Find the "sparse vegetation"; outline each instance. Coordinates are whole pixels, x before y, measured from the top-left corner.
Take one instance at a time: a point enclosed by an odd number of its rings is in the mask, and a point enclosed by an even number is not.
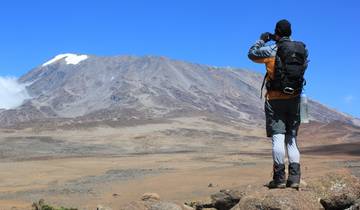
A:
[[[38,202],[34,202],[32,205],[32,210],[77,210],[77,208],[69,208],[61,207],[57,208],[49,205],[45,203],[44,199],[40,199]]]

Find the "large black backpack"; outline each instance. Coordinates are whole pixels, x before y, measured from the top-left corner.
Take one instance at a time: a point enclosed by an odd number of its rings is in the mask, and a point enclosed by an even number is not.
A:
[[[307,67],[307,51],[305,46],[302,42],[287,40],[282,40],[277,43],[277,51],[275,61],[275,72],[274,79],[267,81],[266,86],[267,90],[278,90],[290,95],[297,94],[301,93],[303,88],[305,84],[304,74]]]

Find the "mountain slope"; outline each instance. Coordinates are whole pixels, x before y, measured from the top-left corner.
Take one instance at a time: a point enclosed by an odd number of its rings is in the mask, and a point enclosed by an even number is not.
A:
[[[83,55],[66,54],[60,55],[27,73],[18,80],[22,83],[30,84],[27,88],[32,99],[27,101],[21,106],[14,110],[4,110],[0,112],[0,122],[5,126],[28,121],[48,119],[78,119],[90,121],[97,121],[113,119],[121,120],[132,119],[165,118],[194,114],[216,116],[226,121],[232,120],[254,125],[263,124],[263,102],[259,99],[262,75],[254,72],[229,68],[218,68],[178,61],[162,57],[147,56],[143,57],[124,56],[102,57]],[[314,101],[310,101],[310,113],[313,120],[324,122],[339,121],[352,124],[353,118],[330,109]]]

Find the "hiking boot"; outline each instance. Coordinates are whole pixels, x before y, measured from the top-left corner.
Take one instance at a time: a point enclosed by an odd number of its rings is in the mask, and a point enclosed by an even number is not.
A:
[[[286,187],[294,188],[299,189],[300,185],[300,176],[301,178],[300,164],[298,163],[290,163],[289,166],[289,174],[288,179],[286,185]]]
[[[285,165],[283,164],[274,164],[273,169],[273,180],[269,182],[268,187],[269,189],[278,188],[284,188],[286,187],[285,180]]]

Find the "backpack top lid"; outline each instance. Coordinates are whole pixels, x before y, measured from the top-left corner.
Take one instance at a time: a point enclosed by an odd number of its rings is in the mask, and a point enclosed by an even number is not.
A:
[[[288,38],[286,39],[281,39],[277,44],[277,52],[276,56],[277,56],[281,59],[281,63],[284,64],[294,64],[302,65],[307,62],[307,55],[306,48],[305,44],[299,41],[292,41]]]

